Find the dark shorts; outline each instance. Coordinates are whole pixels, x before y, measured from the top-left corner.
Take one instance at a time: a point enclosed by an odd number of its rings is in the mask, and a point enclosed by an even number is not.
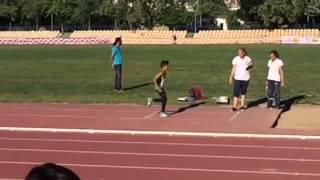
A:
[[[242,95],[246,95],[248,86],[249,86],[249,81],[247,81],[235,80],[234,85],[234,97],[240,97]]]

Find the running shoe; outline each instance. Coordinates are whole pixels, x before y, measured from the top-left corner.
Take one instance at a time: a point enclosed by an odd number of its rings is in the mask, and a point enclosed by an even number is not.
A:
[[[162,118],[167,118],[171,116],[167,113],[163,112],[160,113],[160,114],[161,119]]]
[[[153,99],[151,98],[147,98],[147,104],[150,108],[151,107],[153,103]]]

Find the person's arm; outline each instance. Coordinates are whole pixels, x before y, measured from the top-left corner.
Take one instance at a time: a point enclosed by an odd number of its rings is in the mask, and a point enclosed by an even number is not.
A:
[[[155,86],[155,90],[159,91],[160,93],[162,91],[157,82],[158,79],[162,76],[162,72],[161,72],[157,74],[156,75],[153,79],[154,84]]]
[[[236,67],[236,65],[233,65],[230,75],[229,80],[229,84],[232,85],[233,83],[235,73]]]
[[[112,68],[114,68],[114,59],[117,52],[116,53],[116,49],[112,48],[111,57],[112,64]]]
[[[281,86],[284,87],[285,86],[284,73],[284,66],[281,66],[280,70],[279,70],[281,81]]]
[[[246,70],[249,71],[253,70],[254,66],[254,61],[250,59],[250,63],[249,61],[248,66]]]

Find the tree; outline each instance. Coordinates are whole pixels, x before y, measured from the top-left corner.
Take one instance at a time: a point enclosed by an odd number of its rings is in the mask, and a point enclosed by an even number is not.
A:
[[[297,16],[295,10],[294,4],[293,4],[292,0],[266,0],[263,4],[259,6],[258,11],[258,15],[259,15],[266,26],[277,27],[278,27],[285,24],[294,22],[297,20]]]
[[[113,16],[114,16],[116,21],[115,24],[119,25],[119,27],[127,28],[128,23],[127,20],[127,15],[129,7],[129,1],[127,0],[119,0],[114,3],[114,7]]]
[[[83,23],[87,23],[87,29],[90,30],[91,30],[92,17],[98,14],[99,14],[98,8],[101,3],[101,0],[77,0],[77,2],[75,5],[74,13],[72,15],[72,20],[73,18],[74,22]]]
[[[55,19],[60,25],[60,30],[63,34],[64,32],[64,25],[72,22],[73,21],[71,18],[75,8],[75,4],[67,0],[51,0],[51,2],[47,9],[46,14],[47,16],[51,16],[51,28],[53,28],[54,16],[55,18]]]
[[[151,24],[151,20],[150,15],[151,17],[150,11],[150,7],[148,6],[148,2],[145,0],[135,1],[137,0],[131,0],[129,3],[129,8],[127,14],[127,20],[130,27],[131,28],[136,28],[142,25],[144,26],[148,26]]]
[[[239,16],[239,11],[230,11],[228,14],[227,18],[226,19],[228,25],[228,29],[239,29],[241,25],[239,21],[238,22]]]
[[[318,0],[306,0],[305,15],[314,17],[316,16],[320,16],[320,1]]]
[[[40,17],[45,15],[45,13],[49,7],[47,6],[49,1],[50,0],[22,0],[21,2],[22,6],[22,10],[21,11],[23,14],[27,19],[34,19],[36,26],[36,30],[40,29],[39,28],[39,21]]]
[[[218,17],[227,17],[228,12],[228,8],[224,0],[191,0],[187,3],[191,5],[194,12],[194,30],[197,31],[197,17],[201,18],[200,19],[199,21],[200,23],[200,28],[202,25],[202,18],[203,16],[211,18],[212,20]]]
[[[155,24],[168,26],[169,28],[173,28],[177,25],[185,25],[191,22],[192,21],[191,14],[187,11],[185,6],[184,1],[166,0],[167,1],[158,2],[157,7],[153,10],[155,10],[154,17]]]
[[[228,8],[224,1],[225,0],[203,0],[198,2],[200,3],[199,8],[201,14],[205,14],[215,18],[218,17],[226,17],[228,13]]]
[[[246,22],[249,21],[258,21],[260,20],[258,16],[258,8],[262,3],[263,5],[264,0],[240,0],[240,8],[241,6],[239,13],[239,18]]]
[[[17,13],[18,8],[18,4],[17,1],[13,0],[10,1],[6,0],[0,4],[0,17],[2,17],[8,20],[9,31],[10,30],[12,29],[12,22],[15,21]]]
[[[308,23],[309,21],[309,17],[313,18],[312,19],[313,24],[315,24],[315,19],[316,17],[320,17],[320,1],[318,0],[306,0],[306,5],[304,13],[308,18]]]

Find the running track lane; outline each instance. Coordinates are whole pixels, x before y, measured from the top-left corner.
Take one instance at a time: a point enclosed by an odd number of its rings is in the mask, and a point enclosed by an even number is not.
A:
[[[0,132],[0,180],[21,180],[29,170],[34,166],[44,162],[55,162],[69,167],[79,174],[83,180],[156,180],[210,180],[214,179],[225,180],[243,179],[248,180],[314,180],[320,178],[320,141],[265,139],[235,138],[211,138],[189,137],[151,136],[143,136],[115,135],[43,133]]]

